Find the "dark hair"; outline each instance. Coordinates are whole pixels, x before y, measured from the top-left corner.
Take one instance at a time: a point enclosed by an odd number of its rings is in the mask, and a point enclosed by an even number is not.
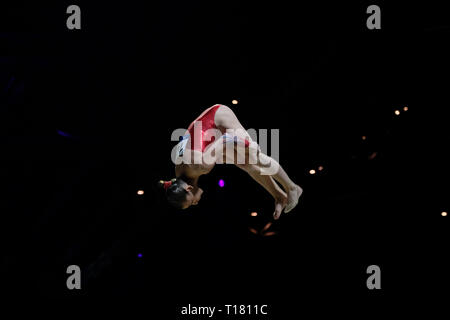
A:
[[[159,181],[159,185],[165,192],[169,204],[176,208],[181,209],[183,204],[186,199],[187,192],[184,187],[186,182],[180,178],[175,178],[168,181],[162,181],[164,180]]]

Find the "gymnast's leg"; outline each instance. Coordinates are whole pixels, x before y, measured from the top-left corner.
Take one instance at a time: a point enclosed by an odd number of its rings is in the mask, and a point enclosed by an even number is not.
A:
[[[287,203],[287,195],[269,175],[261,175],[258,168],[254,165],[244,164],[236,164],[236,166],[245,171],[257,182],[262,186],[272,195],[275,200],[275,210],[273,214],[274,219],[277,220],[280,216]]]
[[[268,167],[270,168],[269,173],[273,173],[272,169],[276,167],[275,173],[271,175],[274,179],[282,185],[288,196],[287,204],[285,210],[286,213],[292,210],[297,204],[299,198],[303,192],[303,189],[292,181],[282,167],[276,160],[261,152],[258,152],[258,167],[260,171],[260,174],[265,175],[267,170],[264,168]],[[260,164],[264,162],[264,165]]]
[[[253,143],[250,148],[246,148],[246,158],[248,159],[253,151],[257,152],[257,161],[251,162],[256,164],[241,167],[241,169],[246,170],[257,182],[261,184],[275,197],[271,192],[272,184],[276,184],[273,180],[265,178],[260,178],[267,176],[272,177],[282,185],[287,195],[287,204],[284,212],[288,212],[296,206],[303,191],[301,187],[295,184],[289,177],[285,171],[276,160],[260,152],[259,148]],[[216,125],[224,131],[228,129],[233,129],[238,136],[243,140],[253,141],[241,124],[232,110],[228,106],[223,106],[216,112]],[[256,148],[258,150],[250,150],[251,148]],[[239,146],[235,149],[239,150]],[[278,194],[275,195],[279,198]]]

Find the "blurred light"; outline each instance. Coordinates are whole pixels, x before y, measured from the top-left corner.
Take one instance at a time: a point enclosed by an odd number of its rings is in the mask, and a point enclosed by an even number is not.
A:
[[[238,101],[236,100],[232,100],[232,104],[236,105],[237,103],[238,105]]]
[[[362,136],[362,140],[366,140],[368,138],[366,136]]]
[[[138,190],[137,193],[139,195],[143,195],[144,193],[144,191],[142,190]]]
[[[221,188],[224,187],[225,183],[224,180],[220,179],[218,183],[218,184]]]
[[[263,227],[262,232],[264,232],[271,227],[272,223],[273,222],[269,222]]]
[[[251,216],[257,216],[258,215],[257,212],[253,212],[252,211]]]
[[[408,111],[408,107],[405,106],[403,109],[404,111]]]
[[[446,213],[445,211],[440,214],[443,216],[447,216],[447,211]]]
[[[323,166],[319,166],[318,169],[320,171],[321,171],[325,168]]]
[[[60,130],[57,130],[57,133],[61,136],[71,138],[69,137],[73,137],[68,133],[64,132]]]
[[[398,115],[400,115],[400,111],[399,110],[395,110],[395,114]]]
[[[272,222],[268,222],[260,231],[252,227],[249,227],[249,231],[253,233],[254,234],[265,237],[275,235],[278,233],[275,231],[268,231],[268,229],[272,226]],[[253,214],[253,213],[257,214],[255,213],[257,212],[252,212],[252,216]]]
[[[142,254],[140,253],[136,256],[138,256],[138,258],[142,258]]]
[[[377,156],[378,152],[374,152],[367,157],[369,158],[367,159],[372,160]]]
[[[317,172],[313,169],[312,169],[308,172],[312,175],[313,175]]]

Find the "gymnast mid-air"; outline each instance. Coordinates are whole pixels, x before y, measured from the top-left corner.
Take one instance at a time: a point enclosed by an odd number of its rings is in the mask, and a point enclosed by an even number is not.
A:
[[[168,202],[176,208],[185,209],[193,205],[197,205],[201,199],[203,191],[198,185],[199,177],[210,172],[216,163],[232,163],[249,174],[252,178],[266,189],[273,197],[275,201],[275,209],[273,215],[275,220],[279,219],[282,212],[289,212],[296,206],[303,191],[301,187],[293,182],[276,160],[263,153],[241,124],[232,110],[225,105],[217,104],[205,110],[197,119],[192,122],[176,147],[175,160],[175,178],[168,181],[159,181],[161,187],[165,189]],[[280,182],[282,189],[276,182]]]

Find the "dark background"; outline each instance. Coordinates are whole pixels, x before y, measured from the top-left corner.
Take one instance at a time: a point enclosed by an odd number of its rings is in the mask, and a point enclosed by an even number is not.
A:
[[[3,200],[1,204],[2,278],[11,295],[58,298],[95,297],[142,298],[155,308],[169,302],[167,318],[175,318],[176,307],[185,304],[265,303],[272,306],[274,320],[319,301],[343,301],[341,308],[352,310],[351,300],[371,306],[389,304],[399,296],[417,297],[446,289],[448,222],[440,213],[449,210],[448,162],[449,129],[447,125],[450,21],[443,7],[427,2],[416,6],[408,2],[343,4],[321,2],[296,6],[279,3],[249,5],[233,1],[155,1],[126,3],[76,2],[81,8],[82,30],[66,29],[66,2],[11,6],[2,11],[1,36],[1,118]],[[270,228],[278,233],[270,237],[255,236],[248,227],[260,228],[272,219],[273,199],[243,171],[231,166],[218,166],[199,181],[205,193],[200,205],[181,212],[171,209],[155,187],[157,180],[175,177],[169,153],[176,142],[169,141],[173,129],[187,127],[205,108],[217,103],[231,106],[245,128],[280,129],[280,162],[292,179],[305,189],[297,209],[285,215]],[[68,291],[65,284],[67,266],[75,264],[82,268],[82,291]],[[378,3],[382,12],[382,30],[366,29],[366,7]],[[366,268],[374,263],[382,269],[382,291],[368,291]],[[325,169],[312,176],[308,171],[321,165]],[[218,179],[225,179],[225,188],[218,188]],[[142,197],[135,194],[140,188],[146,192]]]

